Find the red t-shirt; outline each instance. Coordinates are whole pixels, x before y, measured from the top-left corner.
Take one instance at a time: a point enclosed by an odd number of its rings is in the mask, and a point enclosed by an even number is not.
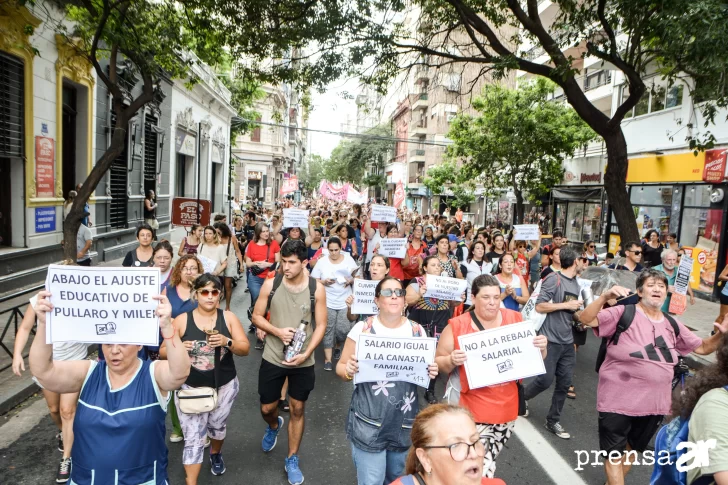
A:
[[[275,262],[275,255],[280,251],[280,247],[276,240],[271,240],[270,246],[266,245],[259,245],[253,242],[249,243],[246,248],[246,256],[254,262],[266,261],[266,256],[268,254],[267,261],[272,263]],[[266,278],[270,270],[266,269],[262,273],[255,275],[262,279]]]
[[[516,381],[512,381],[491,386],[470,390],[465,370],[463,366],[460,370],[461,386],[460,405],[468,409],[472,413],[476,423],[485,424],[503,424],[515,420],[518,415],[518,393]],[[458,317],[449,320],[456,350],[460,350],[458,336],[479,332],[472,328],[471,312],[467,312]],[[519,312],[501,308],[502,321],[501,326],[522,322],[522,317]]]
[[[404,268],[403,266],[404,278],[408,280],[415,278],[420,275],[419,272],[419,265],[421,256],[427,249],[427,243],[421,242],[419,249],[412,246],[407,247],[407,253],[410,258],[410,265]]]

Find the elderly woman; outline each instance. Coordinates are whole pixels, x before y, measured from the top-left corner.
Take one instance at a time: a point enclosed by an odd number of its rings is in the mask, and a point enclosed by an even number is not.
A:
[[[404,472],[406,455],[411,443],[409,428],[419,410],[417,386],[407,382],[400,381],[364,382],[355,385],[347,422],[347,437],[351,444],[353,460],[356,468],[358,485],[380,485],[393,481]],[[379,310],[378,314],[356,324],[349,334],[336,369],[337,374],[346,381],[352,381],[358,370],[356,347],[360,335],[365,334],[394,337],[427,337],[423,328],[403,315],[405,305],[403,284],[398,279],[388,276],[379,282],[375,290],[375,303]],[[430,378],[434,379],[438,375],[437,365],[433,363],[428,366]]]
[[[718,347],[722,334],[728,332],[728,317],[715,325],[717,332],[704,340],[698,337],[680,322],[660,311],[667,297],[668,283],[665,273],[648,268],[639,274],[636,285],[640,303],[628,306],[620,305],[601,310],[608,300],[626,296],[631,291],[616,285],[596,298],[579,316],[580,323],[593,328],[596,336],[609,339],[605,358],[600,368],[597,395],[598,426],[600,449],[608,454],[612,452],[623,453],[629,450],[644,451],[665,416],[670,413],[672,384],[675,364],[679,357],[694,352],[701,355],[713,353]],[[628,455],[624,454],[622,460],[604,460],[608,485],[622,483],[629,468],[624,466]],[[627,328],[616,335],[618,326]]]
[[[416,485],[420,484],[457,485],[505,485],[501,479],[482,479],[483,458],[486,450],[476,425],[467,409],[449,404],[438,404],[429,406],[418,415],[414,422],[411,433],[412,445],[407,456],[406,469],[407,474],[389,485]]]
[[[31,372],[45,389],[62,394],[81,392],[73,426],[74,442],[71,456],[73,465],[70,480],[72,484],[85,485],[105,483],[166,485],[168,481],[165,417],[170,393],[184,383],[190,371],[190,359],[171,321],[171,307],[167,298],[162,295],[151,297],[159,302],[156,312],[163,338],[171,344],[166,361],[142,361],[137,356],[140,349],[138,345],[104,344],[103,350],[108,360],[96,362],[88,360],[54,361],[52,355],[52,345],[46,343],[46,312],[53,311],[49,291],[39,293],[35,309],[38,319],[36,335],[30,351]]]
[[[449,379],[459,379],[461,390],[459,404],[469,410],[474,416],[479,434],[487,437],[484,459],[483,476],[490,478],[494,476],[497,457],[510,437],[518,414],[518,390],[516,381],[512,381],[476,389],[470,389],[466,374],[462,368],[467,358],[466,353],[460,349],[459,337],[485,330],[522,322],[522,317],[519,312],[500,307],[500,282],[491,275],[477,276],[472,285],[472,298],[474,310],[450,320],[439,340],[436,355],[437,366],[445,373],[454,372]],[[546,357],[547,338],[542,335],[534,337],[533,343],[541,352],[542,359]]]
[[[654,267],[653,269],[663,272],[666,276],[668,281],[668,293],[662,308],[662,312],[668,312],[669,310],[671,299],[674,292],[674,287],[677,274],[678,255],[676,251],[672,249],[667,249],[662,252],[661,257],[662,263]],[[687,292],[690,298],[690,304],[695,305],[695,298],[691,287],[688,284]]]
[[[212,411],[193,414],[184,413],[178,392],[174,397],[184,436],[183,464],[185,469],[187,485],[195,485],[201,469],[205,443],[208,435],[211,439],[210,458],[211,474],[222,475],[226,470],[221,451],[226,434],[226,422],[239,389],[233,355],[244,356],[248,354],[250,345],[240,322],[233,313],[219,309],[222,283],[218,277],[205,273],[195,280],[193,288],[198,304],[197,308],[174,319],[174,328],[179,332],[180,346],[189,354],[192,367],[184,383],[180,383],[183,390],[207,387],[217,389],[217,405]],[[162,357],[178,350],[168,347],[166,340],[159,351]]]

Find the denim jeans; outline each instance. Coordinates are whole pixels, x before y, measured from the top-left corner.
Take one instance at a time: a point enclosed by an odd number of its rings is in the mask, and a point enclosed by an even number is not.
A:
[[[249,272],[248,275],[247,281],[250,292],[251,300],[251,308],[254,308],[261,290],[262,286],[265,281],[265,279],[256,276]]]
[[[524,388],[524,397],[528,401],[550,387],[555,378],[556,382],[551,405],[547,418],[547,423],[552,424],[559,422],[561,413],[567,396],[568,389],[571,385],[576,361],[576,355],[573,344],[561,344],[548,342],[547,351],[547,356],[544,362],[546,373],[538,376]]]
[[[352,456],[355,465],[358,485],[388,485],[404,474],[407,451],[400,452],[388,451],[384,451],[373,453],[364,451],[351,444]]]

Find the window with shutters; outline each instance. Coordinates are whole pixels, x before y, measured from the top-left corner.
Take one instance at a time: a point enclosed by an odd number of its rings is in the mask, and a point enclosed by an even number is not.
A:
[[[0,157],[22,157],[24,153],[23,145],[24,133],[24,69],[23,62],[16,57],[0,52]]]
[[[128,147],[128,129],[124,141],[124,147],[122,151],[112,164],[109,177],[110,191],[111,200],[109,211],[109,223],[112,228],[126,228],[128,224],[127,209],[127,201],[128,169],[127,165]],[[112,134],[116,124],[116,116],[112,109],[111,116],[111,126]]]
[[[251,134],[251,141],[254,142],[261,142],[261,127],[259,126],[255,128],[254,128]],[[261,117],[257,117],[255,121],[260,122],[261,121]]]
[[[156,130],[158,123],[158,119],[150,114],[145,115],[144,134],[144,188],[145,194],[150,190],[156,190],[156,185],[158,161],[158,134]]]

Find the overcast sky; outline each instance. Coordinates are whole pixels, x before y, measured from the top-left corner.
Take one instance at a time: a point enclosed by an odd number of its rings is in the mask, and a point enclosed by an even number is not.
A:
[[[330,85],[325,93],[313,92],[312,97],[313,108],[310,116],[308,125],[309,129],[328,130],[337,132],[342,131],[342,126],[348,121],[353,124],[348,127],[343,127],[346,132],[355,132],[356,112],[356,107],[354,99],[357,93],[359,84],[356,78],[341,80]],[[314,132],[310,132],[310,148],[311,152],[327,158],[340,141],[340,136]],[[353,99],[345,99],[347,94]]]

